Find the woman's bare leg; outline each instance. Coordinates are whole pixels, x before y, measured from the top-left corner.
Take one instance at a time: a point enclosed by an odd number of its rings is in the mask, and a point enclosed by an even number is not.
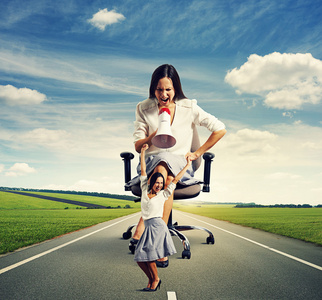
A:
[[[151,288],[151,286],[154,280],[153,275],[151,272],[149,265],[147,262],[137,262],[137,263],[144,273],[145,273],[149,280],[149,282],[147,286],[147,288]]]
[[[137,225],[135,232],[133,236],[133,239],[139,240],[141,236],[144,231],[145,228],[143,219],[141,218],[143,217],[141,217],[138,224]]]
[[[153,262],[147,262],[147,265],[150,271],[150,272],[152,279],[151,287],[149,288],[154,289],[156,288],[158,284],[160,279],[159,280],[158,273],[156,264],[153,260]]]
[[[173,193],[168,199],[169,200],[165,201],[163,213],[163,217],[162,218],[167,225],[168,223],[169,218],[173,205],[173,195],[174,197]],[[174,177],[172,175],[168,175],[167,179],[166,180],[166,187],[173,181]]]

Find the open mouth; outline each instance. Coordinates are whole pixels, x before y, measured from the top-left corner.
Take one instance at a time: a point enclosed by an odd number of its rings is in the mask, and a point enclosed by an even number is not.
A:
[[[165,98],[167,99],[160,99],[162,102],[166,104],[169,100],[169,98]]]

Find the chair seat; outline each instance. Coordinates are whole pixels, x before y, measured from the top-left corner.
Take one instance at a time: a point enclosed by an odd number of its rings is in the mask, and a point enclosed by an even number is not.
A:
[[[201,186],[200,184],[196,184],[187,186],[185,185],[177,184],[177,187],[174,192],[174,199],[176,200],[192,198],[198,196],[201,190]],[[140,197],[141,195],[141,190],[139,185],[135,185],[131,187],[132,194],[133,193],[135,196]]]

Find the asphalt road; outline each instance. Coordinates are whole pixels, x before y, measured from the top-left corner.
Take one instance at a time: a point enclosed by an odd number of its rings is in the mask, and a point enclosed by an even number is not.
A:
[[[153,293],[140,291],[147,283],[146,277],[133,260],[133,256],[128,249],[128,241],[121,239],[123,231],[138,220],[138,214],[124,217],[82,230],[0,257],[0,299],[6,300],[13,299],[125,299],[254,299],[322,299],[322,248],[311,244],[224,222],[175,211],[174,218],[182,225],[191,224],[206,227],[213,232],[216,240],[215,245],[206,245],[207,234],[202,231],[190,231],[186,232],[191,244],[191,260],[181,258],[182,246],[177,238],[173,237],[178,253],[170,258],[169,268],[159,270],[159,275],[162,280],[161,289]]]

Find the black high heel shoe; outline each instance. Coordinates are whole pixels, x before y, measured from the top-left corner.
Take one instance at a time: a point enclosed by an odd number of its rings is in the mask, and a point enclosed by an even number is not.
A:
[[[161,283],[161,279],[160,279],[156,288],[154,289],[150,289],[151,292],[153,292],[157,290],[159,288],[160,290]]]

